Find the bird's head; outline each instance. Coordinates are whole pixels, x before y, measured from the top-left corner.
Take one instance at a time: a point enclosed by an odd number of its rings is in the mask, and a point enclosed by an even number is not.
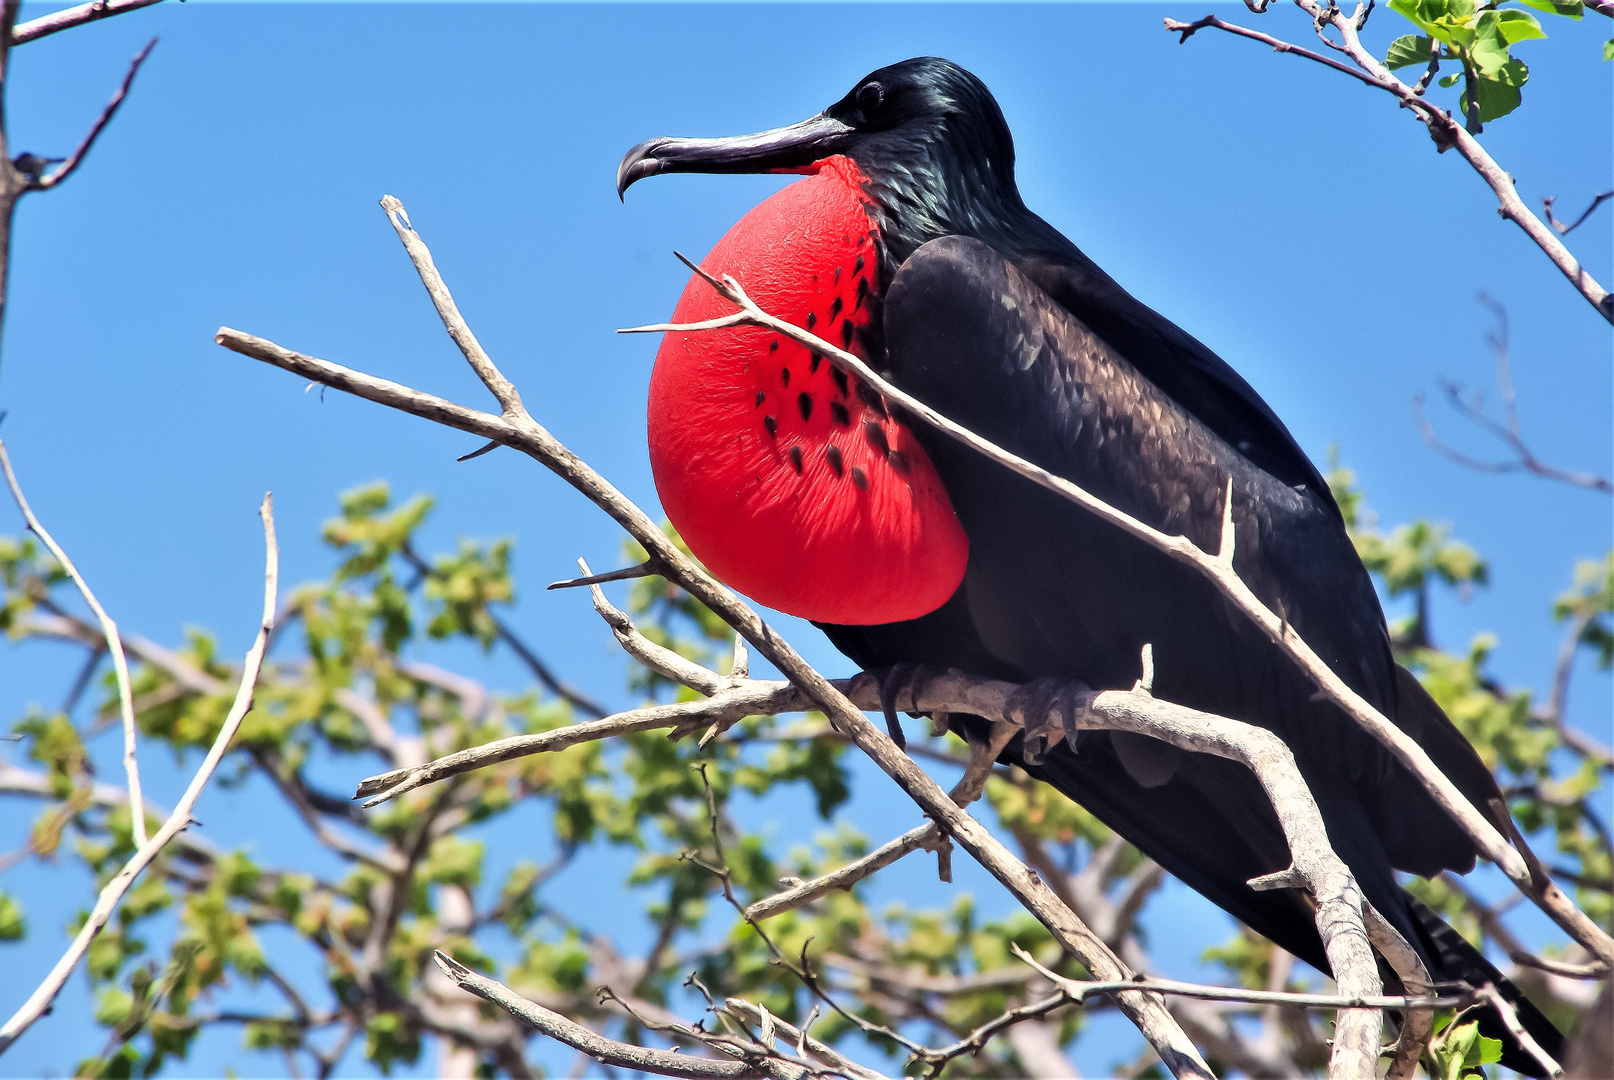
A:
[[[981,81],[962,67],[941,58],[921,57],[882,68],[862,78],[838,103],[799,123],[754,134],[717,138],[654,138],[638,144],[623,158],[616,177],[619,196],[641,178],[672,172],[739,173],[806,173],[826,158],[844,154],[863,174],[886,240],[898,262],[924,241],[948,234],[976,235],[988,240],[1024,208],[1015,185],[1013,141],[998,104]]]

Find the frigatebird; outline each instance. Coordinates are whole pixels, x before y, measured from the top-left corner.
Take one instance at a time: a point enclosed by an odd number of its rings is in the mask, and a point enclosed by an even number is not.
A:
[[[1190,335],[1137,300],[1021,200],[1011,131],[982,81],[948,60],[921,57],[874,71],[828,109],[792,126],[732,138],[653,138],[631,149],[618,168],[618,195],[643,177],[676,172],[805,174],[746,215],[703,261],[708,272],[733,275],[762,307],[860,355],[891,382],[975,432],[1073,482],[1155,528],[1217,551],[1226,496],[1231,492],[1236,572],[1344,681],[1412,737],[1504,835],[1517,835],[1490,769],[1418,681],[1395,661],[1381,606],[1327,483],[1274,412],[1233,368]],[[648,431],[652,468],[664,508],[691,548],[721,578],[764,604],[813,620],[862,669],[882,673],[944,667],[1028,685],[1027,728],[1045,726],[1063,687],[1126,688],[1139,677],[1141,648],[1152,646],[1156,697],[1270,728],[1288,744],[1319,805],[1332,843],[1368,899],[1417,950],[1436,980],[1499,985],[1537,1041],[1556,1056],[1563,1036],[1471,945],[1401,887],[1395,875],[1471,871],[1477,849],[1404,766],[1330,700],[1196,571],[897,411],[817,353],[755,326],[666,336],[651,376]],[[1013,740],[1001,754],[1082,805],[1172,873],[1259,933],[1325,972],[1329,967],[1305,897],[1296,890],[1255,891],[1247,882],[1290,865],[1286,841],[1264,792],[1244,767],[1133,734]],[[692,323],[734,310],[701,281],[691,280],[673,320]],[[1481,1028],[1504,1042],[1506,1066],[1536,1076],[1541,1066],[1487,1013]],[[952,716],[953,728],[979,745],[989,718]]]

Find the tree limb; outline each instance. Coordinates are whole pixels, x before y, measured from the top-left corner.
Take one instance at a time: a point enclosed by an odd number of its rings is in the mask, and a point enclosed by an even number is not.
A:
[[[31,509],[17,481],[4,444],[0,441],[0,468],[29,530],[39,537],[73,581],[98,620],[114,664],[124,736],[123,764],[127,780],[133,834],[136,847],[143,847],[148,839],[137,759],[137,733],[127,661],[116,625],[97,600],[84,579],[65,552],[45,529]]]
[[[170,816],[154,836],[142,845],[113,879],[102,890],[93,909],[70,946],[46,978],[0,1030],[0,1054],[4,1053],[38,1018],[48,1011],[63,985],[141,871],[147,867],[169,841],[192,824],[192,812],[202,792],[223,757],[249,709],[274,618],[278,576],[278,549],[275,537],[271,497],[266,495],[260,508],[265,533],[266,557],[264,606],[256,638],[243,663],[243,673],[235,699],[211,748]]]
[[[437,965],[452,982],[469,992],[500,1007],[545,1035],[569,1045],[604,1065],[694,1080],[746,1080],[768,1076],[763,1069],[747,1061],[704,1059],[668,1051],[644,1048],[610,1039],[518,995],[496,981],[477,974],[438,950],[433,957]]]
[[[12,45],[20,45],[71,28],[156,4],[162,0],[93,0],[91,2],[63,9],[17,25],[12,32]]]

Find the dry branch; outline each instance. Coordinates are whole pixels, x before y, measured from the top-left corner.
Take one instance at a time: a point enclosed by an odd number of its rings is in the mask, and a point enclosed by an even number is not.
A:
[[[49,173],[34,178],[29,185],[29,190],[43,191],[56,187],[77,170],[101,134],[113,118],[126,97],[139,70],[159,40],[153,37],[135,57],[119,87],[80,144],[65,162]]]
[[[278,575],[278,549],[275,536],[271,496],[266,495],[260,509],[265,534],[266,554],[264,605],[257,635],[243,662],[243,671],[237,694],[214,742],[170,816],[154,836],[145,842],[102,890],[86,922],[48,976],[0,1030],[0,1055],[50,1007],[70,975],[136,878],[174,837],[191,825],[194,807],[252,704],[254,690],[275,616]]]
[[[19,45],[71,28],[156,4],[162,0],[93,0],[91,2],[68,8],[16,25],[12,35],[12,45]]]
[[[73,581],[98,620],[114,665],[124,737],[123,764],[127,780],[133,836],[137,847],[144,846],[148,838],[137,758],[137,731],[126,655],[115,623],[101,606],[86,582],[66,553],[45,529],[31,509],[16,478],[4,444],[0,441],[0,468],[29,530],[38,536]]]
[[[758,1064],[742,1060],[704,1059],[669,1051],[645,1048],[607,1038],[517,994],[495,980],[479,975],[439,951],[434,954],[435,963],[453,983],[473,994],[500,1007],[546,1036],[562,1042],[604,1065],[694,1080],[743,1080],[765,1077],[770,1074]]]
[[[750,921],[758,921],[776,916],[809,904],[834,891],[848,890],[856,883],[890,865],[912,852],[933,843],[939,831],[933,821],[910,831],[852,862],[820,877],[802,882],[754,903],[745,910],[745,918]]]

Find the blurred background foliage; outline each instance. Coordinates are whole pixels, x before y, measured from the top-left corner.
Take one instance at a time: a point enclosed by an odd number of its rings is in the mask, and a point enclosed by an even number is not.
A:
[[[367,775],[516,733],[544,731],[588,717],[572,702],[546,691],[498,692],[418,658],[455,639],[499,648],[502,609],[516,602],[509,540],[472,542],[426,557],[413,544],[433,505],[426,495],[395,503],[384,483],[349,491],[322,534],[335,562],[330,578],[294,589],[277,619],[274,651],[220,783],[262,773],[347,872],[332,876],[301,865],[271,866],[186,833],[163,853],[92,948],[88,966],[106,1039],[70,1063],[80,1076],[178,1075],[197,1032],[215,1024],[239,1028],[245,1047],[282,1054],[288,1073],[330,1075],[352,1044],[383,1074],[437,1046],[439,1071],[539,1073],[523,1031],[454,995],[427,960],[438,948],[539,1002],[630,1040],[657,1040],[654,1025],[699,1013],[697,992],[748,998],[789,1022],[804,1021],[815,999],[779,955],[799,960],[848,1011],[821,1016],[812,1033],[881,1068],[900,1068],[898,1036],[940,1046],[1039,994],[1038,980],[1008,952],[1013,942],[1055,968],[1080,975],[1028,914],[984,920],[967,892],[940,908],[871,907],[863,885],[767,921],[768,944],[724,901],[718,869],[725,867],[741,905],[865,854],[872,839],[831,817],[851,796],[843,744],[818,715],[747,718],[704,748],[654,730],[513,761],[423,788],[369,811],[310,778],[311,760],[344,762],[343,775]],[[1611,916],[1609,833],[1594,804],[1610,769],[1605,750],[1567,739],[1554,705],[1487,677],[1490,638],[1439,646],[1428,615],[1431,590],[1484,587],[1486,561],[1437,522],[1379,527],[1351,473],[1336,461],[1330,478],[1363,558],[1404,614],[1392,626],[1398,652],[1498,771],[1516,815],[1585,909],[1605,924]],[[12,725],[28,763],[0,772],[0,787],[38,799],[34,828],[15,857],[79,861],[103,883],[134,850],[123,789],[92,776],[84,742],[117,718],[116,685],[99,660],[100,638],[56,565],[25,539],[0,541],[4,628],[17,649],[48,640],[78,642],[90,660],[80,680],[100,693],[86,720],[73,721],[79,685],[59,712],[35,710]],[[1160,870],[1080,808],[1010,767],[990,779],[983,813],[1133,965],[1149,968],[1147,937],[1136,918],[1164,883]],[[236,673],[198,630],[171,651],[131,636],[140,733],[184,761],[217,734]],[[1299,1072],[1323,1066],[1328,1026],[1320,1015],[1184,1003],[1185,1022],[1218,1067],[1245,1070],[1275,1058]],[[614,934],[566,915],[550,901],[548,882],[582,852],[603,846],[634,853],[624,880],[589,884],[641,895],[651,948],[626,956]],[[629,607],[644,633],[702,664],[727,669],[732,632],[690,597],[658,577],[628,585]],[[1066,1010],[948,1063],[946,1076],[1036,1074],[1083,1036],[1092,1011]],[[1564,594],[1548,603],[1564,627],[1567,664],[1582,650],[1608,666],[1614,562],[1607,558],[1566,570]],[[485,876],[485,845],[467,827],[534,804],[556,854],[547,864],[520,861],[497,881]],[[1245,931],[1203,954],[1236,984],[1261,988],[1321,985],[1321,977]],[[1519,947],[1502,917],[1510,903],[1489,903],[1451,875],[1413,889],[1500,960]],[[804,789],[826,825],[816,844],[780,850],[766,822],[742,820],[732,806],[737,791],[760,797],[791,785]],[[1569,1030],[1582,1023],[1596,987],[1521,968],[1520,981]],[[27,912],[0,894],[0,939],[51,931],[59,912]],[[630,663],[626,682],[645,702],[691,694]],[[942,771],[965,758],[952,736],[914,743],[914,754]],[[314,962],[264,946],[272,927]],[[1115,1056],[1118,1074],[1151,1075],[1149,1062]],[[1454,1027],[1443,1054],[1479,1053]],[[633,1011],[595,997],[601,985]]]

